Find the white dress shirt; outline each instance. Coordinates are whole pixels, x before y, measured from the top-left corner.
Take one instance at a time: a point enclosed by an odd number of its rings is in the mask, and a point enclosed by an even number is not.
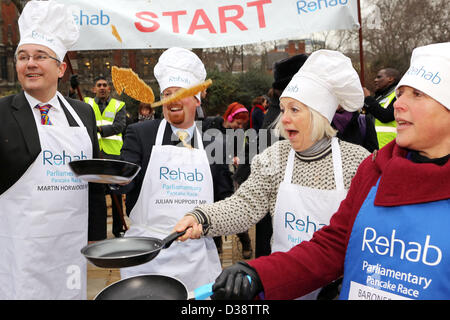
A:
[[[196,126],[195,121],[193,125],[194,126],[188,127],[190,128],[184,129],[178,128],[170,124],[172,131],[176,136],[178,136],[177,133],[179,131],[186,131],[189,135],[186,140],[185,142],[187,143],[188,142],[192,139],[194,131],[194,130]]]
[[[26,98],[29,103],[33,113],[37,125],[41,125],[41,114],[39,108],[36,108],[36,105],[42,105],[49,104],[53,106],[49,109],[48,116],[52,124],[53,125],[65,127],[69,127],[69,123],[62,107],[60,104],[56,94],[53,98],[46,102],[42,102],[36,99],[30,95],[26,92],[24,92]]]

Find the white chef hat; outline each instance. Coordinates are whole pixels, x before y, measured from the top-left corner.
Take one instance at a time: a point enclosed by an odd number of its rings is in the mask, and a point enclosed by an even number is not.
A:
[[[283,92],[280,98],[285,97],[290,97],[299,101],[323,115],[331,123],[339,104],[346,110],[352,112],[362,108],[364,101],[364,95],[358,74],[352,65],[351,60],[340,52],[328,50],[319,50],[312,53],[297,73],[293,77],[288,85]]]
[[[25,44],[37,44],[45,46],[49,48],[55,52],[59,60],[63,61],[65,54],[76,42],[79,36],[79,30],[72,14],[65,5],[51,1],[33,1],[27,2],[19,18],[18,22],[20,33],[20,41],[17,48]]]
[[[432,44],[414,49],[411,58],[410,67],[398,84],[397,88],[404,85],[412,87],[423,92],[442,104],[448,109],[450,109],[450,42],[433,44]]]
[[[197,55],[188,49],[173,47],[162,53],[154,69],[154,73],[155,77],[158,82],[161,92],[170,87],[177,87],[186,88],[191,87],[205,81],[206,75],[206,71],[204,65]],[[197,93],[196,98],[201,102],[201,93]]]

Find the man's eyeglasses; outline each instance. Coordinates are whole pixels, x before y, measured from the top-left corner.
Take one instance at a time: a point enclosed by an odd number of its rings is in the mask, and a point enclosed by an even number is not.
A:
[[[16,61],[20,63],[27,63],[30,59],[31,57],[35,62],[39,63],[47,61],[48,59],[52,59],[58,62],[60,62],[58,58],[50,56],[49,54],[45,53],[39,53],[32,55],[26,54],[28,53],[20,53],[15,56]]]

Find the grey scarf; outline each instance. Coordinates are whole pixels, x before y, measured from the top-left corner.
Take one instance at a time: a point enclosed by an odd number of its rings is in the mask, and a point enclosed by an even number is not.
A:
[[[314,157],[324,152],[324,151],[329,149],[331,145],[331,139],[325,137],[313,144],[312,146],[305,150],[297,153],[299,156],[308,158],[310,157]]]

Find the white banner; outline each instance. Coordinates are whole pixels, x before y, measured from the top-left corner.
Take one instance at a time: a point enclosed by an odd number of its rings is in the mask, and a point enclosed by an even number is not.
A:
[[[314,32],[329,30],[350,29],[359,27],[357,16],[357,0],[213,0],[64,0],[56,0],[70,6],[81,32],[79,41],[72,50],[136,49],[155,48],[166,48],[174,46],[189,48],[205,48],[247,44],[281,39],[294,38]]]

